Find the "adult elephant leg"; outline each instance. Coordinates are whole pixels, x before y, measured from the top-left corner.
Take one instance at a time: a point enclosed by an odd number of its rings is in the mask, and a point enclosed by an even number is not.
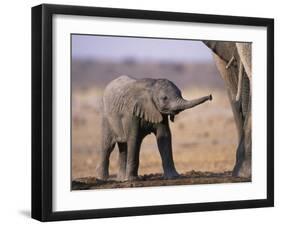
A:
[[[165,122],[158,125],[156,131],[156,135],[158,148],[161,156],[163,169],[164,173],[164,177],[167,179],[178,177],[179,175],[176,170],[174,164],[173,158],[172,151],[171,134],[168,122],[167,118],[166,120],[165,118]]]
[[[243,74],[243,82],[242,105],[242,109],[244,117],[245,118],[243,127],[244,139],[244,154],[240,163],[235,165],[233,173],[234,176],[251,177],[252,147],[252,132],[251,134],[252,126],[252,121],[251,94],[252,68],[252,47],[251,43],[236,43],[237,50],[240,58],[243,64],[246,73]]]
[[[249,111],[245,121],[244,131],[245,135],[245,139],[244,143],[245,149],[245,158],[242,165],[240,170],[239,171],[238,176],[245,177],[251,177],[252,161],[252,132],[251,134],[252,126],[252,118],[251,111]]]
[[[250,43],[236,43],[237,50],[243,64],[250,81],[251,81],[252,75],[252,44]]]
[[[226,69],[226,65],[227,63],[218,56],[215,54],[213,54],[216,65],[221,76],[224,81],[228,96],[231,106],[238,134],[239,141],[242,136],[243,130],[243,123],[244,125],[243,118],[243,114],[241,110],[241,103],[238,101],[236,101],[237,92],[238,88],[238,77],[235,72],[232,68]]]
[[[241,137],[236,153],[236,161],[234,167],[232,171],[232,175],[234,176],[238,176],[243,163],[245,158],[245,151],[244,144],[245,146],[244,139],[245,141],[244,137],[244,133]]]
[[[245,80],[243,85],[241,103],[240,101],[236,101],[236,97],[238,88],[238,84],[234,81],[233,82],[233,77],[236,76],[235,72],[231,71],[231,69],[226,69],[226,62],[219,58],[218,56],[214,55],[215,61],[218,69],[226,85],[227,90],[233,113],[236,124],[239,139],[238,146],[236,152],[236,161],[233,170],[233,176],[238,176],[249,177],[251,170],[251,161],[249,145],[251,138],[250,132],[251,132],[251,119],[249,112],[251,111],[249,94],[251,94],[249,90],[250,86],[245,86]]]
[[[132,121],[132,123],[129,131],[127,143],[127,156],[126,173],[126,177],[125,179],[130,181],[138,179],[139,158],[140,148],[143,137],[141,136],[140,127],[140,119],[135,116],[133,116]]]
[[[249,110],[246,116],[244,125],[243,130],[243,139],[239,145],[237,152],[236,163],[233,170],[233,176],[246,177],[251,177],[251,173],[252,163],[251,165],[252,159],[252,140],[251,136],[252,136],[251,132],[251,128],[252,122],[251,124],[252,119],[251,112],[251,101],[250,99],[248,108]]]
[[[119,169],[117,178],[119,181],[123,181],[125,179],[126,173],[127,156],[127,143],[118,143],[119,155]]]
[[[213,51],[216,65],[225,83],[229,98],[238,132],[239,142],[236,154],[236,163],[232,175],[250,177],[251,173],[251,103],[250,105],[251,89],[251,43],[235,43],[226,42],[204,41],[205,44]],[[243,87],[239,86],[238,75],[243,72]],[[241,68],[240,62],[242,62],[244,71],[247,72],[240,71]],[[237,95],[239,90],[239,87],[242,95]],[[239,101],[237,97],[241,97]],[[246,84],[249,87],[245,87]]]
[[[108,178],[109,174],[109,161],[110,155],[114,148],[115,144],[111,130],[106,119],[104,118],[103,117],[102,126],[103,130],[102,132],[102,136],[101,143],[100,152],[97,169],[96,168],[97,173],[97,177],[100,179],[105,180]]]

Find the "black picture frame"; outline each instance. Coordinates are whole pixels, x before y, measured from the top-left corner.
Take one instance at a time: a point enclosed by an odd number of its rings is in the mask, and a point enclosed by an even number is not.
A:
[[[55,5],[43,4],[32,8],[32,218],[42,221],[71,220],[75,219],[98,218],[130,216],[140,215],[161,214],[202,211],[221,210],[251,208],[274,206],[274,19],[260,18],[197,14],[126,9]],[[53,109],[52,66],[52,19],[54,14],[75,15],[105,17],[117,18],[140,19],[205,23],[232,25],[242,25],[263,27],[267,27],[267,198],[263,199],[240,201],[210,202],[206,203],[184,204],[175,204],[154,206],[85,210],[79,210],[56,212],[52,211],[52,136],[53,122],[52,113]]]

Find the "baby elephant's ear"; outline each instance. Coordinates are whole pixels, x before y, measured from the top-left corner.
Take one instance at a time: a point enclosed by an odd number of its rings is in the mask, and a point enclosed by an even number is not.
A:
[[[162,121],[163,119],[161,114],[156,107],[152,99],[149,95],[141,95],[143,96],[139,97],[134,107],[133,113],[134,115],[147,121],[153,123],[158,123]]]

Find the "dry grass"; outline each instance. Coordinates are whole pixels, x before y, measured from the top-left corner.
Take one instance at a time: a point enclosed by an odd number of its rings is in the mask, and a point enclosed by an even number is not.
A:
[[[235,152],[237,144],[237,135],[234,121],[226,93],[221,89],[202,88],[198,89],[192,88],[184,91],[183,96],[190,99],[205,95],[212,93],[213,97],[213,101],[183,112],[177,116],[174,123],[171,123],[171,129],[173,136],[173,152],[176,168],[181,173],[194,170],[197,171],[222,172],[232,170],[235,160]],[[72,143],[72,179],[84,177],[94,177],[96,174],[95,170],[97,161],[97,152],[99,145],[101,128],[100,121],[100,107],[99,102],[102,95],[102,90],[94,87],[90,89],[77,89],[73,92]],[[162,173],[161,161],[154,136],[150,135],[145,138],[141,148],[139,174]],[[118,152],[114,149],[110,161],[110,174],[117,174],[117,162]]]

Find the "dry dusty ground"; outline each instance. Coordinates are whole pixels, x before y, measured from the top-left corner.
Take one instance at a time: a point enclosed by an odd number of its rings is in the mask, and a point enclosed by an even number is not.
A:
[[[96,174],[95,170],[97,162],[97,156],[100,138],[101,127],[100,122],[99,104],[102,90],[94,87],[86,89],[77,89],[73,91],[72,110],[72,183],[73,189],[106,188],[125,187],[170,185],[187,184],[220,183],[246,181],[250,179],[236,178],[232,178],[230,172],[233,168],[235,160],[235,152],[237,144],[237,135],[231,108],[227,99],[227,95],[223,89],[211,88],[191,88],[184,90],[183,96],[190,99],[210,94],[210,92],[213,96],[213,101],[183,112],[176,116],[175,121],[171,125],[174,161],[177,169],[182,176],[181,178],[174,180],[162,180],[162,174],[161,159],[158,151],[154,136],[150,135],[144,139],[141,149],[139,175],[142,175],[141,180],[134,182],[124,182],[122,183],[114,181],[114,176],[117,172],[117,164],[118,152],[114,149],[110,161],[110,170],[111,180],[105,183],[95,179]]]
[[[182,185],[203,184],[226,183],[244,182],[248,182],[251,180],[248,178],[231,177],[231,171],[227,171],[222,173],[202,172],[191,171],[183,174],[177,179],[173,179],[167,180],[163,178],[163,174],[146,174],[140,177],[138,180],[129,182],[128,180],[123,182],[115,180],[116,175],[112,175],[107,181],[103,181],[98,179],[94,177],[89,177],[79,178],[72,181],[72,190],[102,189],[115,188],[141,187],[160,186]]]

